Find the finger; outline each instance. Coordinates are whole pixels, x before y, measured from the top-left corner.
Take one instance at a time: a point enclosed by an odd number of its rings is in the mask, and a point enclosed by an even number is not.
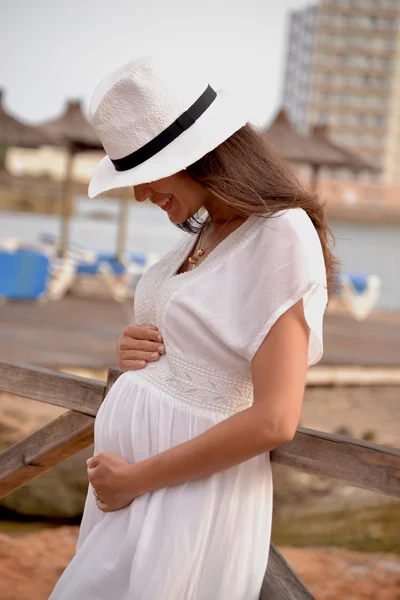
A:
[[[132,360],[136,361],[137,360],[141,361],[144,360],[146,361],[157,360],[163,352],[161,353],[157,348],[148,352],[133,350],[125,350],[121,351],[118,357],[119,362],[123,362]]]
[[[162,346],[164,350],[164,344],[159,343],[146,340],[139,340],[131,338],[124,336],[121,340],[119,345],[119,349],[120,353],[127,351],[155,352],[160,352],[160,347]]]
[[[95,468],[100,462],[97,456],[93,456],[88,459],[87,459],[86,463],[89,469],[90,468]]]
[[[132,324],[126,327],[123,333],[127,336],[136,339],[148,340],[156,342],[162,341],[162,337],[158,329],[154,326],[139,326]]]
[[[150,340],[156,342],[162,342],[163,338],[160,332],[156,326],[145,326],[147,327],[143,327],[144,332],[146,335],[145,339]]]
[[[119,363],[119,367],[122,372],[127,372],[125,371],[144,369],[142,368],[146,367],[147,363],[146,361],[124,361]]]

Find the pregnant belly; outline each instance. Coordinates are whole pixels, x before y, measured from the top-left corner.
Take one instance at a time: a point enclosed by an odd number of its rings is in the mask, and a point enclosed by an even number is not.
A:
[[[108,393],[99,410],[95,422],[95,453],[108,452],[122,456],[131,463],[140,461],[191,439],[202,433],[222,420],[221,415],[201,411],[190,405],[186,405],[161,391],[140,375],[140,371],[130,371],[121,375]]]

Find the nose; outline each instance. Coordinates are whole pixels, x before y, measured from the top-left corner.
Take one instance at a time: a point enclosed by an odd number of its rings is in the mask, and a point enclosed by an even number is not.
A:
[[[151,194],[151,189],[148,185],[144,184],[134,186],[134,192],[135,198],[138,202],[142,202],[148,198]]]

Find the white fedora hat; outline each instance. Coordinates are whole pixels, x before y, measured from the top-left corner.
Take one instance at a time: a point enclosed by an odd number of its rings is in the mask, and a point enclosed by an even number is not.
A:
[[[132,60],[116,70],[100,82],[93,95],[90,106],[90,121],[101,141],[107,154],[95,168],[89,186],[88,197],[92,198],[107,190],[146,183],[177,173],[195,162],[222,143],[249,120],[248,110],[238,98],[224,90],[212,88],[203,68],[194,61],[190,62],[187,56],[178,56],[170,51]]]

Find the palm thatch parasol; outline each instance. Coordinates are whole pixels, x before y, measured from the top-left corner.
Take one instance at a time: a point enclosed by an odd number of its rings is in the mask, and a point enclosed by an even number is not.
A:
[[[63,210],[62,231],[60,247],[61,255],[65,255],[68,247],[71,218],[73,214],[73,180],[72,175],[74,159],[77,153],[87,151],[104,151],[102,144],[91,125],[86,119],[79,101],[68,101],[64,113],[57,119],[48,122],[39,127],[42,131],[55,137],[63,143],[68,149],[68,160],[64,185],[63,200]],[[122,260],[124,249],[126,242],[129,205],[133,194],[122,191],[116,249],[116,256],[118,260]]]
[[[93,128],[84,116],[80,101],[67,101],[65,111],[56,119],[44,123],[39,127],[40,131],[48,134],[58,139],[64,146],[71,147],[74,152],[103,150],[103,147]]]
[[[339,152],[342,156],[344,161],[342,166],[344,166],[354,171],[360,171],[365,170],[371,172],[379,172],[380,169],[351,150],[343,146],[338,145],[329,138],[329,127],[325,124],[313,125],[311,132],[311,138],[321,146],[323,145],[325,148]]]
[[[29,148],[36,148],[43,145],[52,145],[57,142],[51,136],[39,131],[37,127],[31,126],[23,123],[8,113],[4,107],[2,102],[4,95],[3,90],[0,89],[0,168],[5,168],[5,161],[7,148],[11,146]]]
[[[40,131],[57,139],[68,151],[68,156],[64,181],[62,203],[62,223],[60,249],[61,257],[66,254],[69,242],[70,228],[71,218],[74,212],[73,169],[75,157],[77,153],[85,151],[100,151],[104,148],[92,127],[86,119],[83,113],[80,101],[68,101],[65,110],[58,118],[42,124],[39,128]]]
[[[312,180],[311,184],[312,190],[316,189],[319,171],[321,167],[341,168],[345,167],[355,171],[365,170],[374,171],[376,168],[354,153],[330,141],[322,130],[317,128],[311,136],[304,135],[297,131],[290,121],[284,109],[280,109],[274,120],[268,128],[261,132],[263,138],[290,162],[301,164],[309,164],[312,169]]]

